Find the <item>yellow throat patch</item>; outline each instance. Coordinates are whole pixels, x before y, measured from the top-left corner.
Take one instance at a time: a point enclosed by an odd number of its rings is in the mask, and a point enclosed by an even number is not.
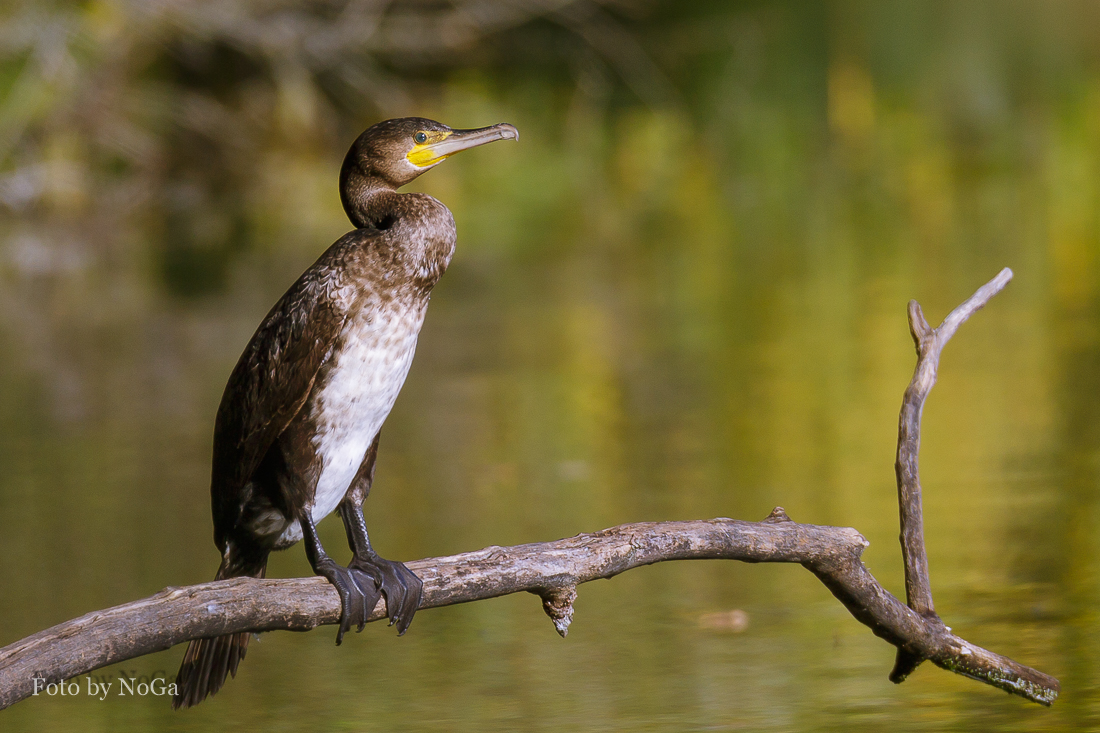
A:
[[[450,154],[439,155],[432,150],[432,146],[448,138],[452,133],[448,131],[424,131],[428,138],[424,143],[417,143],[406,155],[407,160],[418,167],[426,167],[437,163],[447,158]]]

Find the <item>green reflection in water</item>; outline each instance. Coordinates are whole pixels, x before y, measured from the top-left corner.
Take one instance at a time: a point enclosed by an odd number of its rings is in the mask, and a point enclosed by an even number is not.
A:
[[[341,92],[340,67],[304,74],[291,52],[262,56],[170,19],[104,3],[14,19],[37,31],[76,22],[69,58],[55,68],[25,49],[6,56],[0,80],[4,162],[0,305],[0,601],[5,643],[85,612],[210,577],[216,567],[206,495],[210,424],[226,376],[259,319],[292,279],[347,227],[334,190],[341,155],[360,128],[383,115],[419,113],[463,126],[510,120],[523,131],[522,144],[463,155],[417,183],[452,207],[460,229],[459,253],[435,296],[413,371],[384,434],[376,492],[367,505],[375,541],[390,557],[411,558],[563,536],[628,521],[720,516],[758,519],[779,503],[798,521],[855,526],[872,541],[865,559],[887,588],[902,593],[892,469],[897,406],[913,365],[904,302],[915,296],[935,321],[1006,264],[1018,278],[949,345],[927,413],[922,459],[929,552],[939,612],[964,637],[1061,677],[1064,696],[1049,712],[929,667],[898,688],[885,681],[893,656],[800,568],[701,563],[649,568],[582,588],[570,638],[559,640],[531,596],[425,612],[402,640],[376,625],[335,650],[331,630],[265,636],[218,699],[178,715],[161,699],[31,699],[4,713],[5,727],[228,729],[566,730],[1059,729],[1100,723],[1097,544],[1100,443],[1100,79],[1095,7],[1068,1],[1041,9],[1025,3],[738,4],[679,8],[669,4],[614,21],[651,60],[650,71],[550,21],[533,21],[482,38],[468,55],[422,67],[384,69],[400,109]],[[175,673],[181,649],[120,665],[127,670]],[[710,627],[702,615],[742,608],[750,623],[740,634]],[[273,558],[273,576],[309,572],[298,548]],[[334,550],[345,545],[338,522],[325,522],[321,537]],[[255,10],[258,26],[272,33],[276,21]]]

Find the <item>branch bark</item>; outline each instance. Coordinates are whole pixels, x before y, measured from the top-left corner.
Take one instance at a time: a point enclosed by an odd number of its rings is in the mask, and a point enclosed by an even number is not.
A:
[[[917,301],[912,299],[908,305],[909,326],[918,357],[913,377],[904,394],[900,415],[895,469],[897,483],[906,592],[908,606],[931,624],[946,628],[935,611],[930,583],[923,528],[922,493],[919,478],[919,453],[921,421],[924,403],[936,381],[940,356],[944,347],[961,325],[1005,287],[1014,275],[1009,268],[1005,268],[949,314],[937,329],[929,326]],[[901,682],[928,657],[902,646],[899,650],[890,679],[896,683]]]
[[[937,330],[929,328],[915,302],[910,304],[910,326],[918,347],[918,367],[904,401],[899,426],[898,474],[908,606],[883,589],[860,560],[867,541],[854,529],[794,523],[778,506],[764,521],[754,523],[729,519],[631,524],[551,542],[503,547],[407,563],[425,583],[421,608],[439,607],[527,591],[538,595],[560,635],[566,636],[579,583],[611,577],[630,569],[669,560],[706,559],[798,563],[810,570],[858,620],[900,651],[891,679],[898,683],[923,660],[1048,706],[1061,692],[1057,679],[972,644],[953,634],[934,612],[924,549],[917,461],[921,408],[935,377],[940,350],[960,324],[1006,284],[1012,273],[1006,270],[953,312]],[[149,598],[82,616],[0,649],[0,709],[34,694],[34,679],[56,682],[193,639],[245,631],[304,630],[339,622],[340,596],[324,578],[236,579],[165,590]],[[373,611],[372,620],[385,618],[384,600]]]

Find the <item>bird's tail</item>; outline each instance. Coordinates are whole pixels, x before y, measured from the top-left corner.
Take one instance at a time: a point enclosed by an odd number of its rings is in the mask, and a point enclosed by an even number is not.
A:
[[[196,639],[190,642],[176,678],[176,691],[172,704],[173,709],[185,708],[199,704],[208,696],[216,694],[231,673],[234,677],[239,663],[245,656],[251,632],[243,632],[216,637]],[[223,560],[214,580],[220,580],[235,577],[248,577],[261,578],[265,577],[267,557],[244,564]]]

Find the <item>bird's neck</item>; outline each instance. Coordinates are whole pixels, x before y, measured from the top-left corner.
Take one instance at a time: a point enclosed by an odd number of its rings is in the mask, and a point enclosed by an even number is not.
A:
[[[387,220],[393,216],[398,208],[402,195],[397,193],[392,186],[374,176],[367,176],[358,171],[348,171],[346,167],[341,176],[341,200],[346,213],[356,228],[387,228]]]
[[[384,238],[374,240],[374,247],[394,252],[391,263],[401,263],[408,268],[409,277],[427,291],[439,280],[449,263],[455,247],[455,224],[450,212],[442,203],[422,193],[398,193],[392,186],[381,180],[360,174],[342,179],[341,196],[346,213],[357,228],[374,229],[384,233]]]

